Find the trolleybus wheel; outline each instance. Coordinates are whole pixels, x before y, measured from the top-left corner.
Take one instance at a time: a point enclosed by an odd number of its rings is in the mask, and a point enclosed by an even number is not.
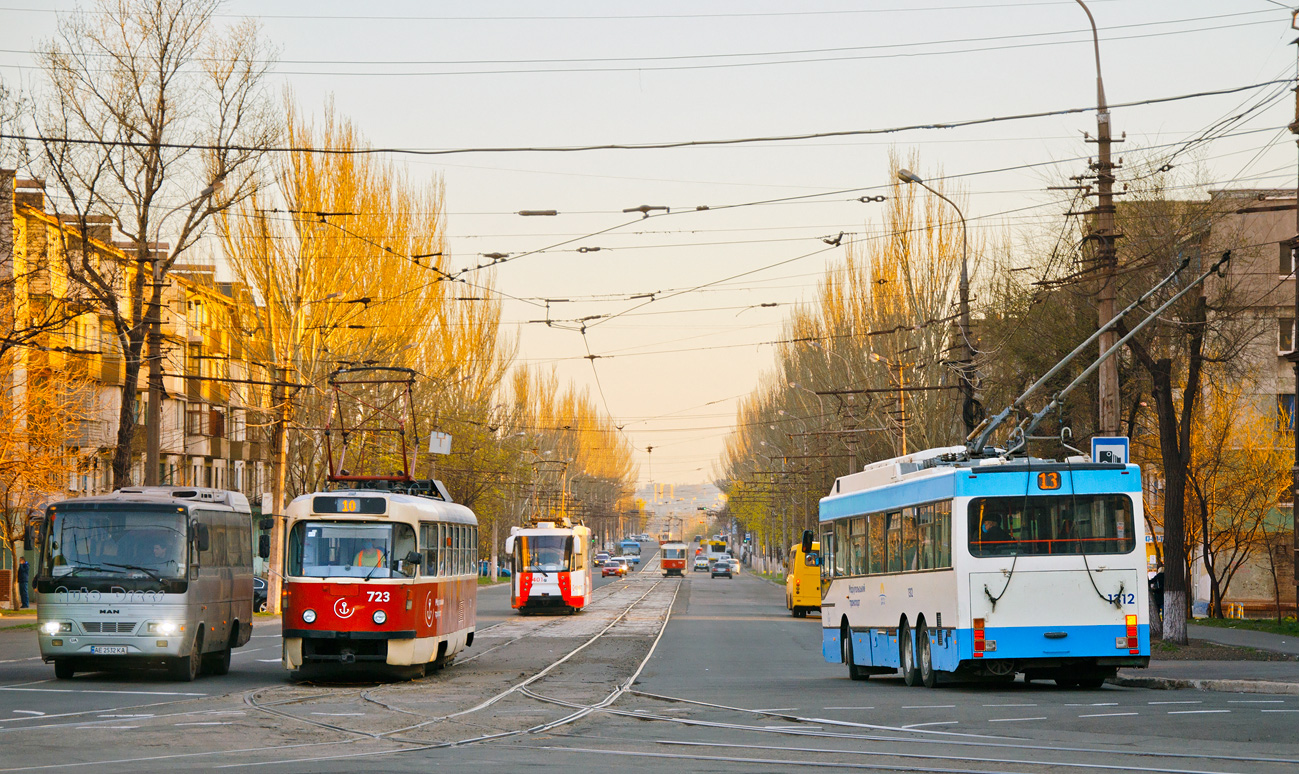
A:
[[[920,684],[920,675],[916,665],[916,661],[910,626],[904,623],[898,630],[900,663],[905,685],[912,687]]]
[[[1104,684],[1105,680],[1105,676],[1087,676],[1077,680],[1078,687],[1089,690],[1093,690],[1100,689]]]
[[[931,645],[927,627],[923,622],[917,631],[916,637],[918,654],[918,661],[920,681],[926,688],[935,688],[938,684],[937,672],[933,667]]]
[[[55,659],[53,663],[56,678],[61,680],[73,678],[76,672],[75,668],[71,660],[67,659]]]
[[[851,680],[866,680],[869,674],[866,670],[856,664],[853,659],[853,650],[850,630],[845,626],[841,631],[841,651],[844,662],[847,663],[848,673]]]
[[[1070,677],[1057,677],[1053,680],[1059,688],[1066,689],[1078,688],[1080,682],[1078,679]]]

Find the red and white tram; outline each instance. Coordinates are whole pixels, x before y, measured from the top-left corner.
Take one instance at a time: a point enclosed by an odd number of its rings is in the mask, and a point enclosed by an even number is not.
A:
[[[451,502],[441,482],[422,481],[388,490],[377,488],[320,492],[299,496],[286,509],[286,554],[283,597],[283,665],[295,672],[309,665],[366,663],[391,666],[445,665],[474,641],[477,580],[477,518],[469,508]]]
[[[589,556],[591,529],[581,525],[572,525],[565,521],[537,521],[528,527],[513,527],[505,545],[507,555],[511,556],[511,582],[512,606],[524,616],[538,610],[546,609],[574,613],[588,605],[593,590],[592,563]]]
[[[665,577],[674,575],[684,578],[689,547],[686,543],[669,541],[662,544],[660,548],[660,564]]]

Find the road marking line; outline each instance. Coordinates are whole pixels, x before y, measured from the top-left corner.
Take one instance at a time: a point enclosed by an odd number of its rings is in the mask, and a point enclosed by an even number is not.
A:
[[[1201,704],[1204,702],[1197,700],[1191,700],[1189,701],[1152,701],[1147,703],[1150,705],[1172,705],[1195,704]]]
[[[52,689],[22,688],[5,686],[0,689],[6,691],[65,693],[94,694],[116,694],[162,696],[182,696],[203,697],[209,695],[204,693],[168,692],[133,691],[117,690],[93,690],[71,689]]]
[[[203,722],[197,722],[175,723],[174,726],[208,726],[229,725],[233,723],[229,721],[207,721]]]
[[[312,712],[311,715],[322,716],[342,717],[363,716],[367,713],[336,713],[316,712]]]
[[[1209,709],[1205,710],[1192,710],[1170,711],[1167,714],[1215,714],[1230,713],[1232,710],[1222,709]]]
[[[796,707],[788,707],[784,708],[762,708],[752,710],[758,712],[768,712],[791,711],[796,711],[799,709]]]
[[[906,729],[919,728],[928,726],[945,725],[959,724],[959,721],[939,721],[935,722],[929,722],[905,725],[900,728]]]
[[[1262,709],[1261,712],[1266,713],[1299,713],[1299,709]]]
[[[257,659],[258,662],[263,663],[271,663],[280,662],[284,659],[280,658],[273,659]]]
[[[871,710],[876,708],[871,706],[830,706],[822,708],[825,710]]]
[[[1228,700],[1227,703],[1242,704],[1282,704],[1286,702],[1283,700]]]
[[[114,726],[101,725],[97,726],[84,726],[76,727],[76,730],[96,730],[103,729],[120,730],[135,729],[139,726]]]
[[[153,714],[104,714],[96,716],[105,719],[123,719],[146,718],[151,718],[156,716]]]
[[[1016,718],[994,719],[989,719],[989,722],[1015,722],[1030,721],[1043,720],[1048,719],[1045,717],[1030,717],[1026,718]]]
[[[31,710],[11,710],[15,714],[21,714],[35,716],[43,716],[46,714],[44,712]]]
[[[1118,702],[1106,702],[1104,703],[1093,703],[1089,706],[1097,707],[1106,706],[1118,706]]]
[[[0,664],[11,663],[15,663],[38,660],[42,658],[38,656],[37,657],[33,657],[16,659],[0,660]]]
[[[1034,707],[1039,706],[1036,704],[1025,703],[1023,704],[984,704],[983,707],[994,708],[1017,707]]]
[[[1100,713],[1079,715],[1078,718],[1112,717],[1121,716],[1134,716],[1140,714],[1136,712],[1116,712],[1114,713]]]
[[[906,706],[902,706],[901,709],[917,709],[940,708],[955,708],[955,705],[908,705]]]

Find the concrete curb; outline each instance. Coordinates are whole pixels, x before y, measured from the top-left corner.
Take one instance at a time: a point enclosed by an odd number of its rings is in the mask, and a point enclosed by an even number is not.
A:
[[[1131,677],[1119,676],[1106,680],[1111,684],[1123,687],[1146,688],[1158,690],[1190,690],[1219,692],[1299,695],[1299,683],[1295,683],[1259,680],[1198,679],[1184,679],[1157,677]]]

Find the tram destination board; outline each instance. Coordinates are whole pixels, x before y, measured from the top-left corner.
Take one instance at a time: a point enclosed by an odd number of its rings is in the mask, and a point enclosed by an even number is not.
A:
[[[386,502],[384,498],[376,497],[336,496],[314,496],[312,510],[316,513],[354,514],[383,515],[386,511]]]

